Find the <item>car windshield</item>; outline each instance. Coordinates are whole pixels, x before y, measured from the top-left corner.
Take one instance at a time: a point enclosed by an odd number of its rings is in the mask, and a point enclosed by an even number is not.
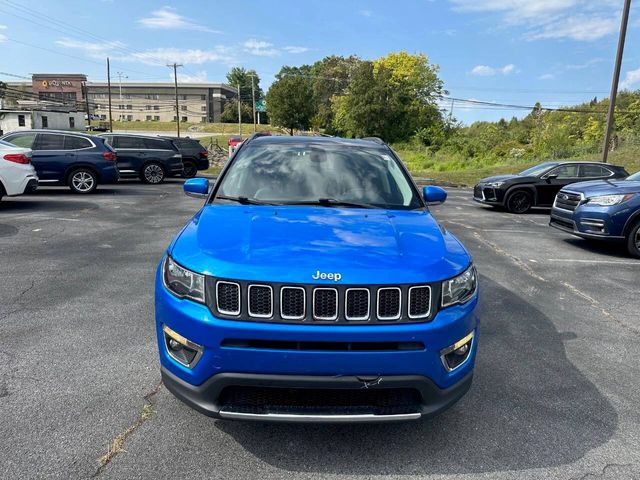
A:
[[[640,181],[640,171],[636,173],[627,177],[626,180],[633,181]]]
[[[251,145],[242,148],[226,173],[216,195],[216,200],[233,200],[248,203],[283,204],[318,204],[328,206],[344,206],[395,209],[415,209],[423,206],[407,175],[392,154],[379,148],[311,143],[282,143]]]
[[[558,163],[544,163],[539,165],[538,165],[525,170],[519,173],[518,175],[523,176],[537,176],[543,173],[553,166],[558,165]]]

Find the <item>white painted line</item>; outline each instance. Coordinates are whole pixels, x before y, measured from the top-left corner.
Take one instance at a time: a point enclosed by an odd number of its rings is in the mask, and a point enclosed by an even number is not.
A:
[[[548,259],[549,262],[556,262],[573,263],[596,264],[603,264],[626,265],[640,265],[640,261],[626,260],[597,260],[575,259]]]

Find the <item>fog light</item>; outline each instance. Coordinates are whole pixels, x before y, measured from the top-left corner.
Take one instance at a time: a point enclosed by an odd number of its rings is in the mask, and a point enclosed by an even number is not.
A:
[[[167,326],[163,324],[163,328],[165,344],[168,354],[175,360],[181,364],[186,366],[192,368],[196,365],[201,356],[203,351],[203,347],[189,340],[171,329]]]
[[[469,357],[470,354],[474,336],[474,332],[472,332],[454,344],[440,351],[442,364],[447,372],[451,372],[462,366]]]

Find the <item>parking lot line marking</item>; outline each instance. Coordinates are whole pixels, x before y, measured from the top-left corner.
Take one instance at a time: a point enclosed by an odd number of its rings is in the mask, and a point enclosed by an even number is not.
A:
[[[598,260],[576,259],[548,259],[549,262],[553,262],[555,263],[559,262],[572,263],[597,264],[604,264],[627,265],[640,265],[640,261],[628,260]]]

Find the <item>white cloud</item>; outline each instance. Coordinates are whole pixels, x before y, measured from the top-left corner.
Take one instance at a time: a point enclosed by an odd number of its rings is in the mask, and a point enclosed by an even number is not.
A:
[[[593,16],[580,15],[566,18],[559,21],[549,23],[541,27],[541,31],[528,35],[533,39],[549,39],[570,38],[579,41],[590,41],[597,40],[616,31],[618,27],[618,21],[614,18],[604,18]]]
[[[207,27],[177,13],[175,9],[171,7],[165,6],[157,10],[152,11],[150,16],[138,20],[139,24],[146,28],[159,29],[188,29],[213,33],[221,33],[208,27]]]
[[[182,83],[204,83],[208,82],[208,75],[206,71],[202,70],[203,71],[197,71],[194,75],[190,74],[182,73],[178,72],[178,81]],[[173,80],[174,76],[172,71],[169,77]]]
[[[374,13],[370,10],[365,9],[358,11],[358,14],[364,17],[371,17],[373,14]]]
[[[567,64],[565,67],[566,70],[583,70],[593,66],[600,63],[604,61],[604,59],[599,57],[597,57],[589,60],[580,64]]]
[[[119,41],[101,42],[89,42],[79,41],[67,38],[63,38],[55,41],[56,44],[63,47],[81,50],[89,54],[90,56],[102,58],[106,52],[108,52],[120,49],[125,48],[125,44]]]
[[[527,39],[556,39],[567,38],[579,41],[594,41],[611,34],[616,31],[619,20],[619,11],[621,2],[611,0],[461,0],[448,0],[454,5],[454,9],[461,12],[481,12],[494,13],[501,15],[506,26],[517,26],[526,28],[524,34]]]
[[[124,43],[117,41],[98,43],[100,42],[85,42],[64,38],[56,41],[57,45],[72,49],[81,50],[91,57],[102,58],[108,54],[115,60],[123,62],[133,62],[137,61],[149,65],[161,65],[166,63],[199,64],[210,62],[222,63],[228,65],[237,63],[236,56],[232,48],[217,46],[206,50],[198,49],[159,48],[129,53]]]
[[[624,79],[620,84],[620,89],[630,89],[636,84],[640,83],[640,68],[633,70],[627,72]]]
[[[555,78],[555,75],[551,73],[545,73],[547,74],[543,74],[538,77],[539,80],[551,80]]]
[[[508,64],[502,67],[493,67],[485,65],[478,65],[473,68],[470,73],[477,76],[493,76],[497,74],[510,75],[508,74],[517,73],[516,65],[512,64]]]
[[[6,35],[0,33],[0,43],[5,42],[7,39]],[[4,25],[0,25],[0,30],[4,30],[8,28]]]
[[[281,53],[275,48],[274,48],[273,44],[265,41],[261,41],[254,39],[249,39],[243,43],[244,51],[250,54],[255,56],[272,57],[279,55]]]
[[[119,58],[120,61],[132,61],[137,60],[143,63],[150,64],[166,63],[201,64],[209,62],[213,62],[227,64],[232,64],[236,62],[235,57],[232,51],[226,47],[219,46],[208,50],[196,49],[158,48],[134,53],[125,57]]]
[[[299,54],[307,52],[310,49],[306,47],[296,46],[286,46],[282,49],[288,53],[295,54]]]

